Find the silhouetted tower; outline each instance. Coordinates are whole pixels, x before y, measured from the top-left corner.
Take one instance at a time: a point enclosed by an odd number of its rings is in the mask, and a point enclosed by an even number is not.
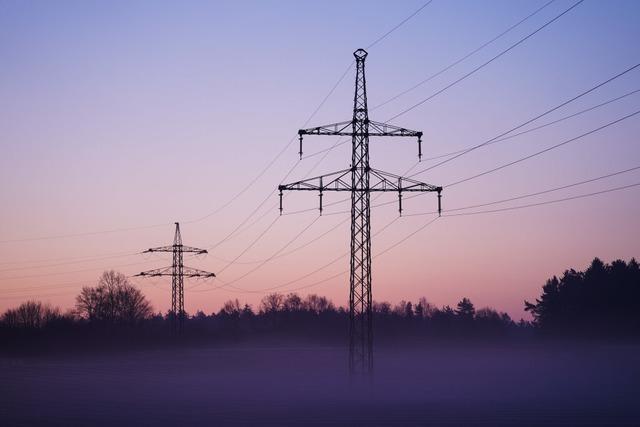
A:
[[[172,329],[175,333],[183,331],[185,313],[184,306],[184,277],[215,277],[216,274],[184,266],[183,261],[183,253],[207,254],[207,250],[186,246],[182,244],[179,222],[175,222],[175,229],[174,244],[170,246],[151,248],[142,253],[161,252],[171,252],[173,255],[173,262],[171,267],[168,267],[141,272],[137,276],[155,277],[162,276],[172,276],[172,298],[171,315]]]
[[[421,143],[422,132],[415,131],[383,123],[371,121],[368,116],[365,70],[366,51],[360,48],[354,52],[356,62],[356,73],[353,116],[351,121],[336,123],[298,131],[300,144],[299,154],[302,158],[302,143],[303,135],[337,135],[352,136],[352,154],[351,165],[349,169],[279,186],[280,194],[280,212],[282,213],[282,192],[286,190],[296,190],[319,191],[320,199],[320,214],[322,214],[322,197],[324,191],[346,191],[351,193],[351,246],[349,303],[350,307],[349,355],[349,369],[351,373],[371,373],[373,369],[373,341],[372,318],[370,192],[398,192],[400,214],[402,214],[402,192],[438,192],[438,211],[441,211],[441,194],[442,188],[370,168],[369,161],[369,136],[418,137],[418,157],[422,157]]]

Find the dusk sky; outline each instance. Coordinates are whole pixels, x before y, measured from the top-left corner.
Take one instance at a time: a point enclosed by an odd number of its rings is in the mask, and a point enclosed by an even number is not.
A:
[[[321,218],[316,210],[290,214],[319,206],[316,192],[298,192],[285,195],[283,217],[278,213],[277,185],[350,167],[350,142],[320,155],[298,161],[297,129],[352,119],[355,70],[352,66],[315,115],[311,116],[352,62],[355,49],[367,48],[366,71],[370,119],[384,122],[425,99],[429,100],[389,122],[424,132],[422,164],[417,165],[417,143],[411,138],[371,139],[371,166],[391,173],[412,175],[444,159],[431,158],[486,142],[640,63],[640,1],[584,1],[513,49],[439,94],[435,94],[511,46],[576,3],[564,0],[433,1],[383,39],[379,39],[426,4],[421,1],[89,2],[0,2],[0,181],[0,311],[31,298],[70,310],[82,285],[94,285],[103,270],[115,269],[128,275],[172,264],[170,254],[141,255],[143,249],[172,244],[175,221],[181,222],[183,244],[210,249],[209,256],[184,259],[186,265],[217,273],[219,280],[185,282],[185,310],[215,312],[232,297],[256,306],[266,292],[320,293],[345,306],[348,298],[349,202],[327,206]],[[436,306],[455,305],[463,297],[508,313],[517,320],[525,316],[523,301],[537,298],[546,279],[571,267],[582,271],[596,255],[607,262],[640,256],[640,186],[541,206],[461,216],[455,214],[536,204],[640,183],[640,168],[581,185],[495,205],[447,211],[534,193],[640,167],[640,114],[532,158],[456,185],[452,184],[589,132],[640,111],[640,67],[518,130],[528,130],[626,95],[615,101],[540,129],[481,148],[413,177],[443,187],[443,217],[402,242],[432,219],[438,204],[433,193],[403,201],[404,215],[399,219],[395,194],[372,195],[373,203],[392,202],[372,209],[373,256],[399,244],[373,260],[373,296],[376,301],[416,300],[423,295]],[[157,312],[170,308],[170,279],[137,278],[130,279],[149,297]],[[385,102],[466,56],[540,8],[537,13],[463,61],[391,102]],[[332,147],[340,138],[308,136],[304,141],[305,156]],[[324,194],[325,205],[345,199],[346,193]],[[299,248],[331,229],[323,238]]]

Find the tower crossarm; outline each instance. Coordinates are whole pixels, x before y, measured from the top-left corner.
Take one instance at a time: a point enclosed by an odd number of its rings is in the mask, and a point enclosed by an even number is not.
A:
[[[187,253],[203,254],[207,254],[209,252],[205,249],[203,249],[187,246],[182,246],[182,252]]]
[[[174,247],[172,246],[164,246],[160,247],[150,248],[142,252],[143,253],[162,252],[172,252],[174,251]]]
[[[168,276],[172,276],[173,272],[173,268],[174,267],[171,266],[167,267],[149,270],[136,274],[135,276],[151,277]]]
[[[339,171],[298,181],[293,183],[280,185],[278,188],[281,192],[287,190],[327,191],[350,191],[351,187],[351,168]]]
[[[329,124],[311,128],[304,129],[300,129],[297,133],[301,139],[303,135],[331,135],[352,136],[352,120],[340,122]]]
[[[403,192],[437,192],[438,198],[438,214],[441,215],[441,197],[442,187],[429,184],[409,178],[374,169],[370,169],[370,178],[368,192],[398,192],[398,204],[399,214],[402,215],[403,208],[402,203]]]
[[[320,199],[319,209],[322,214],[323,206],[322,200],[324,191],[359,192],[397,192],[399,201],[399,212],[402,213],[402,192],[438,192],[438,212],[441,213],[441,197],[442,187],[426,183],[375,169],[369,169],[370,178],[368,188],[353,187],[350,180],[352,169],[348,169],[298,181],[293,183],[280,185],[278,188],[280,191],[280,213],[282,214],[283,208],[282,199],[283,195],[283,191],[318,191]]]
[[[368,137],[415,137],[418,141],[418,154],[420,160],[422,156],[422,140],[423,132],[409,129],[389,124],[366,119],[368,127]],[[302,145],[303,135],[353,136],[359,134],[354,132],[353,120],[349,121],[334,123],[306,129],[301,129],[298,131],[299,139],[299,153],[301,159],[302,157]]]
[[[418,157],[420,162],[422,158],[422,140],[423,132],[412,130],[389,124],[369,120],[368,125],[369,125],[368,132],[369,137],[413,137],[417,138],[418,146]]]
[[[184,252],[200,254],[208,254],[207,250],[188,246],[180,245],[175,245],[171,246],[166,246],[146,249],[143,253],[162,252],[172,252],[175,250],[181,250],[184,254]]]
[[[369,136],[393,136],[412,137],[417,137],[420,141],[424,132],[412,130],[397,126],[385,123],[377,122],[369,119]]]
[[[167,267],[145,271],[135,275],[136,276],[150,277],[169,276],[173,276],[173,266]],[[192,278],[195,277],[200,277],[211,278],[216,277],[214,273],[209,272],[185,266],[184,265],[182,272],[183,276]]]
[[[375,192],[386,191],[413,192],[442,192],[442,187],[437,186],[386,172],[374,169],[370,169],[371,178],[369,191]]]
[[[217,276],[213,273],[197,269],[185,266],[183,268],[183,273],[184,277],[188,277],[192,278],[196,277],[213,278]]]
[[[298,130],[299,140],[299,155],[301,160],[303,152],[302,147],[303,135],[319,135],[342,136],[353,136],[353,120],[348,121],[339,122],[306,129],[302,129]]]
[[[323,206],[323,191],[352,191],[353,186],[351,182],[352,168],[339,171],[303,180],[288,184],[279,185],[279,203],[280,215],[283,211],[283,191],[319,191],[319,204],[320,214],[322,214]]]

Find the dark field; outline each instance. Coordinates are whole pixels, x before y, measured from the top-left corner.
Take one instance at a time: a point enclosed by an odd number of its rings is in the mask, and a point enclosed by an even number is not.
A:
[[[2,425],[312,425],[640,425],[640,346],[625,345],[527,346],[460,346],[436,344],[424,348],[376,349],[376,375],[372,381],[349,382],[346,367],[346,354],[343,348],[311,347],[268,348],[242,347],[151,351],[100,356],[0,359],[0,417]]]

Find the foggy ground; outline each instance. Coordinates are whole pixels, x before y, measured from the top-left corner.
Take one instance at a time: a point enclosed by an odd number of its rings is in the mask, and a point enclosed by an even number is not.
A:
[[[436,344],[429,348],[377,348],[376,373],[374,383],[348,384],[345,349],[322,347],[240,347],[179,350],[163,350],[99,356],[40,358],[0,358],[0,419],[4,425],[257,425],[640,425],[640,346],[608,345],[542,346],[460,346]]]

